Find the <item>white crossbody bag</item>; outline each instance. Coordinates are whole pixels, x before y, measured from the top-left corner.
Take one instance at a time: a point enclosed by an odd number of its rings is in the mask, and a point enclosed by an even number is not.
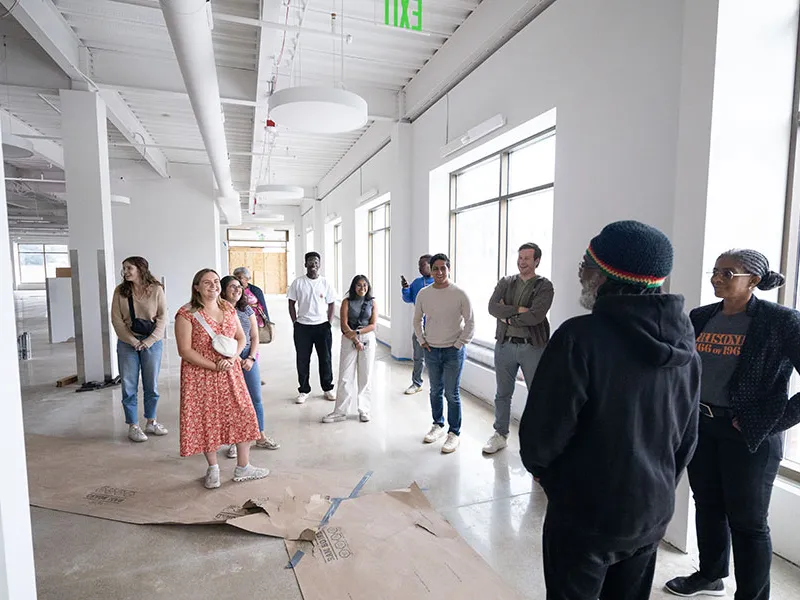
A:
[[[221,355],[228,358],[234,358],[237,354],[238,344],[236,339],[214,333],[212,329],[201,313],[198,311],[194,313],[195,319],[199,322],[211,338],[212,342],[212,348]]]

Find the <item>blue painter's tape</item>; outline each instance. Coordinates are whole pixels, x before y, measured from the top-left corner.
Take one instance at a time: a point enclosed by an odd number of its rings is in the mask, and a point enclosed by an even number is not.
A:
[[[294,569],[300,561],[304,555],[304,552],[298,549],[285,568],[288,569]]]
[[[373,474],[373,471],[367,471],[360,481],[353,490],[348,498],[356,498],[364,486]]]
[[[354,488],[348,498],[333,498],[330,506],[319,525],[320,528],[326,526],[344,500],[356,498],[367,482],[373,474],[373,471],[368,471]],[[295,568],[302,558],[304,554],[302,551],[298,550],[292,558],[286,568]]]
[[[334,498],[331,505],[321,521],[319,527],[321,528],[328,524],[329,520],[334,514],[343,500],[343,498]]]

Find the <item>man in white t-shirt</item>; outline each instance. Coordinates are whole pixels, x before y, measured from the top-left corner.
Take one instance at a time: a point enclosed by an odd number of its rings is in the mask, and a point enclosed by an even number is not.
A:
[[[335,401],[332,366],[332,342],[331,323],[333,318],[335,295],[331,284],[323,277],[319,276],[320,256],[317,252],[310,252],[305,255],[306,275],[295,280],[287,292],[289,311],[294,327],[294,339],[299,386],[296,403],[301,404],[305,402],[310,394],[310,363],[312,348],[316,349],[319,365],[320,382],[326,400]]]

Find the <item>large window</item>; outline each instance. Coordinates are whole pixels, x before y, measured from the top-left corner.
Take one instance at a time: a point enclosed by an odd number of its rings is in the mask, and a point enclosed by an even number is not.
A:
[[[342,279],[343,275],[342,262],[342,255],[343,251],[342,242],[342,223],[338,223],[333,226],[333,278],[334,288],[341,297],[346,290],[342,287],[344,283]]]
[[[390,271],[390,203],[386,202],[371,209],[368,214],[369,249],[368,276],[372,284],[374,295],[378,301],[380,315],[388,318],[391,314],[390,307],[389,275]]]
[[[306,231],[305,248],[305,254],[314,250],[314,229],[310,229]]]
[[[46,278],[55,277],[55,269],[61,267],[69,267],[70,263],[67,245],[49,244],[18,244],[18,252],[20,283],[27,284],[44,283]]]
[[[481,307],[486,305],[499,278],[516,272],[517,249],[525,242],[534,242],[542,248],[543,254],[537,273],[550,278],[553,219],[553,199],[555,160],[555,128],[488,157],[451,175],[450,250],[454,281],[467,292],[473,303],[476,325],[475,342],[492,345],[497,321]]]

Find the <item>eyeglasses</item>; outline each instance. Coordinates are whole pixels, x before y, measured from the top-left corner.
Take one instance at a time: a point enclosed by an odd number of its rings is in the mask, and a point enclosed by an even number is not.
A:
[[[737,273],[729,269],[716,269],[716,268],[706,274],[713,278],[717,276],[721,276],[725,281],[730,281],[737,277],[752,277],[752,274],[748,273]]]

